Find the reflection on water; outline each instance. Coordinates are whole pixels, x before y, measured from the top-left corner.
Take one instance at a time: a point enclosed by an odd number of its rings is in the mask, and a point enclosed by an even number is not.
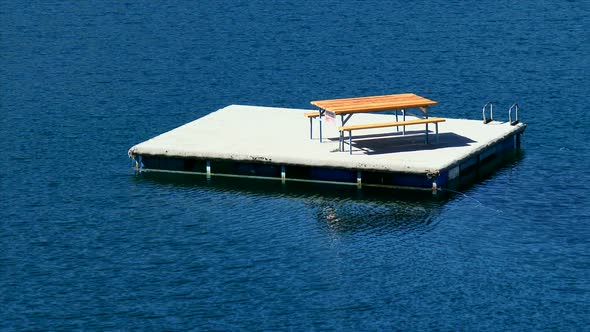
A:
[[[408,233],[425,232],[433,226],[431,224],[440,207],[440,202],[430,203],[426,201],[420,202],[409,202],[395,201],[389,202],[345,201],[328,201],[318,202],[317,220],[322,223],[333,233],[343,234],[348,233],[358,233],[375,236],[395,233],[398,237]]]
[[[375,235],[396,232],[401,234],[423,232],[433,227],[432,223],[442,206],[451,198],[447,195],[439,195],[433,196],[431,192],[365,187],[359,190],[356,186],[299,182],[282,183],[276,180],[266,180],[215,176],[209,179],[202,175],[183,174],[159,172],[145,172],[133,177],[133,181],[148,181],[155,184],[195,190],[204,190],[213,194],[230,193],[241,195],[302,200],[304,204],[314,211],[321,228],[325,228],[329,233],[344,234],[358,233]]]
[[[443,207],[449,201],[466,200],[478,206],[483,206],[481,202],[462,192],[477,183],[484,183],[497,173],[513,167],[523,159],[523,153],[518,152],[486,161],[489,165],[467,175],[453,189],[441,187],[436,196],[429,191],[410,190],[370,187],[366,186],[360,189],[353,185],[345,185],[290,181],[283,183],[278,180],[217,176],[207,177],[201,174],[195,174],[160,172],[144,172],[131,177],[132,181],[151,183],[159,187],[170,186],[180,191],[186,190],[188,195],[196,192],[209,197],[214,206],[216,201],[225,199],[227,194],[237,195],[238,200],[242,197],[253,197],[264,200],[283,199],[302,201],[314,213],[320,228],[331,234],[370,236],[391,235],[398,237],[415,235],[430,231],[436,226],[436,216],[440,214]],[[486,207],[491,212],[499,212]]]

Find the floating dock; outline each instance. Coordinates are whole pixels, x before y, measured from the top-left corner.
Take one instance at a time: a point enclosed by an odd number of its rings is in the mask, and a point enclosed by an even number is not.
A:
[[[319,141],[318,121],[313,121],[313,138],[310,138],[310,121],[303,115],[311,110],[235,105],[231,105],[134,146],[128,151],[138,171],[158,171],[202,174],[209,177],[218,175],[276,179],[283,182],[294,181],[324,182],[365,186],[420,189],[452,188],[462,184],[475,173],[520,149],[521,136],[526,128],[526,124],[493,121],[485,124],[482,120],[449,119],[439,125],[438,141],[432,140],[426,145],[424,137],[425,129],[421,126],[407,126],[403,135],[401,128],[384,128],[365,130],[354,135],[351,154],[340,151],[338,126],[323,122],[323,142]],[[391,114],[369,114],[357,114],[350,119],[350,124],[359,124],[391,121],[395,116]]]

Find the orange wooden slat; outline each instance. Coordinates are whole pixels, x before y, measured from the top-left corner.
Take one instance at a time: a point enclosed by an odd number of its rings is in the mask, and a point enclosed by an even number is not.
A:
[[[394,95],[375,96],[363,97],[348,98],[340,99],[336,99],[316,101],[312,101],[312,104],[318,104],[330,106],[331,105],[354,104],[367,103],[371,103],[394,102],[399,101],[422,100],[426,100],[426,98],[421,97],[414,94],[398,94]]]

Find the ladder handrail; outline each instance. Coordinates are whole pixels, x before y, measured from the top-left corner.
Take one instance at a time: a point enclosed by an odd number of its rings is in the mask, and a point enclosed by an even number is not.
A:
[[[509,109],[509,121],[510,125],[515,125],[519,123],[518,114],[519,107],[517,103],[515,103],[511,105]],[[515,111],[515,120],[513,123],[512,118],[512,112],[513,108]]]
[[[482,111],[483,123],[486,124],[493,121],[493,103],[494,102],[490,101],[483,106]],[[486,117],[485,112],[489,104],[490,108],[490,116],[489,121]]]

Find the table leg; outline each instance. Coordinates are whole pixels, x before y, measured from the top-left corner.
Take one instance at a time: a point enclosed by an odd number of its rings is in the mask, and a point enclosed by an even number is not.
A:
[[[320,144],[323,140],[322,129],[322,115],[324,114],[325,110],[320,109],[319,112],[319,130]]]
[[[428,119],[428,107],[420,107],[420,109],[423,113],[424,114],[426,119]],[[426,126],[426,130],[425,128],[426,134],[426,144],[430,143],[429,142],[428,137],[428,123],[424,126]]]
[[[345,118],[345,114],[341,114],[341,126],[344,126],[352,116],[354,114],[348,114]],[[344,152],[344,132],[342,131],[340,131],[341,139],[340,141],[341,143],[339,147],[340,152]]]
[[[402,114],[402,120],[405,121],[406,121],[406,116],[405,109],[403,109],[401,110]],[[405,126],[403,126],[403,134],[405,137]]]

